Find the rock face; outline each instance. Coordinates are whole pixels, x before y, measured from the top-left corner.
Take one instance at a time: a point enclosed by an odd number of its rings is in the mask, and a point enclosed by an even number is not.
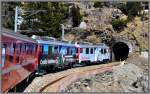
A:
[[[135,65],[130,63],[126,63],[123,65],[121,65],[113,68],[113,71],[109,71],[99,74],[96,75],[91,77],[83,78],[73,83],[64,91],[62,92],[148,92],[148,75],[144,75],[142,69]]]
[[[79,26],[79,28],[84,29],[88,28],[87,27],[87,26],[85,22],[81,22]]]
[[[120,19],[127,19],[127,16],[120,11],[119,9],[112,7],[94,8],[92,2],[82,2],[80,3],[74,3],[80,7],[80,11],[83,16],[83,18],[82,20],[86,22],[86,27],[85,25],[79,26],[83,28],[84,28],[85,33],[81,32],[84,30],[77,30],[77,28],[73,28],[75,29],[68,31],[70,32],[65,34],[65,39],[69,40],[70,41],[83,41],[95,43],[96,42],[102,42],[107,44],[110,45],[112,44],[114,38],[118,37],[125,38],[132,41],[135,45],[135,51],[139,51],[140,48],[145,49],[143,50],[148,49],[148,42],[145,40],[148,40],[148,20],[141,21],[141,17],[134,17],[136,18],[132,21],[127,23],[127,26],[120,32],[115,31],[112,26],[110,22],[114,19],[118,19],[117,18],[118,15]],[[91,32],[91,34],[90,35],[86,35],[85,32]],[[71,39],[69,35],[73,36],[73,39],[72,37]],[[81,23],[83,24],[82,21]]]

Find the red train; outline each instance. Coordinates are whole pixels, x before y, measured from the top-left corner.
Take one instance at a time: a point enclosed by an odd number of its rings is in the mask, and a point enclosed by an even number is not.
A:
[[[1,40],[1,45],[2,59],[1,63],[2,67],[1,66],[2,70],[1,74],[2,80],[2,92],[7,92],[11,89],[13,88],[19,83],[25,79],[29,77],[30,77],[31,74],[34,73],[37,68],[38,62],[38,53],[37,48],[38,48],[36,40],[34,40],[26,36],[4,29],[2,29]]]

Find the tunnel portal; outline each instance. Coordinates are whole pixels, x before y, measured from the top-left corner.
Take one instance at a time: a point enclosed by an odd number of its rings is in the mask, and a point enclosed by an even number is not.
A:
[[[122,61],[128,58],[129,50],[129,48],[127,44],[123,42],[116,42],[118,43],[114,44],[113,48],[113,52],[114,54],[115,60],[120,61],[121,60]]]

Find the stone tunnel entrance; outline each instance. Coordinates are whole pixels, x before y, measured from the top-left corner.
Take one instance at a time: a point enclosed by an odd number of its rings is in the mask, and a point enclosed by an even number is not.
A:
[[[114,44],[112,49],[113,51],[115,60],[120,61],[121,60],[122,61],[128,58],[129,50],[129,48],[127,44],[123,42],[116,42],[118,43]]]

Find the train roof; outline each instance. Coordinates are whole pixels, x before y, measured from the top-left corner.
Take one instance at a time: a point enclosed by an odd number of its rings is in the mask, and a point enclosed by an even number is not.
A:
[[[78,46],[84,48],[89,47],[89,48],[102,47],[108,47],[108,46],[104,44],[98,45],[86,45],[88,44],[85,45],[81,44],[77,44]]]
[[[75,46],[75,44],[69,42],[63,41],[47,41],[41,40],[37,40],[38,43],[43,44],[55,45],[59,45],[70,46]]]
[[[106,47],[108,46],[103,43],[93,44],[95,45],[91,44],[80,44],[76,43],[78,42],[74,43],[67,41],[48,41],[42,40],[38,40],[37,39],[38,43],[42,44],[55,45],[59,45],[70,46],[75,47],[73,46],[80,47],[84,47],[82,48],[90,47],[88,48],[101,47]]]
[[[87,42],[76,42],[76,46],[77,45],[80,47],[85,47],[83,48],[88,47],[93,47],[91,48],[96,47],[106,47],[108,46],[104,43],[97,43],[95,44]]]
[[[19,34],[21,33],[15,32],[14,31],[7,29],[3,28],[2,27],[1,32],[2,30],[1,35],[4,36],[13,38],[17,40],[21,40],[27,42],[37,43],[36,40],[29,37],[25,35]]]

